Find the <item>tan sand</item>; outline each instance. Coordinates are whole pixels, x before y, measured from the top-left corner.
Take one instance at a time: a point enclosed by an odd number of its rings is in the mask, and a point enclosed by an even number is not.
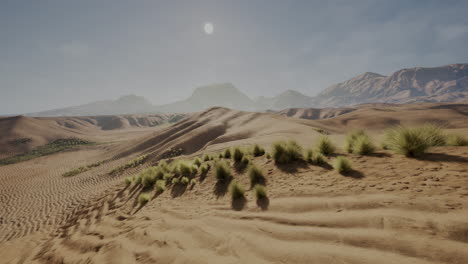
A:
[[[267,146],[279,139],[295,139],[307,147],[320,135],[315,128],[328,128],[339,147],[344,134],[348,129],[345,123],[331,119],[314,121],[291,118],[272,114],[249,113],[216,108],[201,113],[168,128],[142,132],[136,135],[123,129],[124,140],[111,144],[94,146],[35,159],[21,163],[0,167],[0,241],[1,263],[468,263],[468,147],[436,147],[418,161],[381,150],[374,156],[363,156],[341,153],[352,161],[355,172],[344,177],[329,168],[303,164],[280,168],[264,157],[255,158],[253,162],[266,173],[269,201],[257,204],[245,172],[235,172],[234,176],[247,190],[245,204],[232,204],[226,190],[216,185],[212,170],[205,179],[199,179],[193,188],[170,188],[140,209],[136,200],[142,189],[123,185],[123,177],[139,171],[158,159],[168,147],[182,147],[188,157],[206,153],[215,153],[229,146],[259,143]],[[426,107],[426,115],[447,120],[450,130],[466,133],[468,124],[466,115],[460,120],[460,112],[438,108]],[[142,153],[151,154],[147,164],[114,176],[106,174],[110,169]],[[112,160],[90,171],[66,179],[60,175],[69,169],[107,158]],[[402,109],[404,115],[398,114],[399,110],[392,116],[404,123],[421,116]],[[339,117],[361,112],[363,117],[353,116],[348,122],[366,124],[366,111],[358,110]],[[377,125],[372,132],[377,135],[381,126]],[[114,134],[109,134],[108,139],[119,138]],[[333,122],[340,124],[331,130]]]

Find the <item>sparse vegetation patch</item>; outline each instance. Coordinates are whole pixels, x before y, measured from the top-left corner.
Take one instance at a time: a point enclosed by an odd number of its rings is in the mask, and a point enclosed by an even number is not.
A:
[[[302,149],[298,144],[296,141],[290,141],[287,142],[283,141],[277,142],[273,144],[273,158],[275,162],[281,164],[285,164],[302,159]]]
[[[76,138],[68,138],[66,139],[58,139],[52,142],[45,145],[39,147],[29,152],[21,154],[11,157],[0,159],[0,165],[5,165],[12,164],[20,162],[25,161],[39,157],[49,155],[69,149],[72,149],[81,146],[92,145],[96,143]]]
[[[148,155],[142,155],[128,162],[113,169],[108,173],[111,174],[119,174],[126,170],[130,168],[134,168],[144,163],[148,157]]]

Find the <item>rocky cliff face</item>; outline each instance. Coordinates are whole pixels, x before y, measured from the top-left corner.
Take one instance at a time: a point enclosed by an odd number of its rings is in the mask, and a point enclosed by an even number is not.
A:
[[[334,107],[373,102],[396,103],[421,102],[442,102],[451,101],[456,102],[468,100],[468,64],[453,64],[444,66],[432,68],[427,68],[419,67],[400,70],[389,76],[385,76],[374,73],[365,73],[349,80],[329,87],[317,96],[318,102],[318,106],[322,106]]]

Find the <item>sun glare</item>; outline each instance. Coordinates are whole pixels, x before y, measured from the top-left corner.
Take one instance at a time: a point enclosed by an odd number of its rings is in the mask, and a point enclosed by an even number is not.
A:
[[[206,22],[205,24],[204,22],[204,27],[203,27],[205,34],[210,35],[214,32],[214,25],[212,23]]]

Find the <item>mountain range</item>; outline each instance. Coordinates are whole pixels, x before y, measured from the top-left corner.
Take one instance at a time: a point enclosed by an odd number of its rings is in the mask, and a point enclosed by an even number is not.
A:
[[[364,73],[344,82],[330,86],[314,97],[305,95],[293,90],[288,90],[278,95],[271,97],[261,96],[253,100],[230,83],[213,84],[196,88],[190,97],[184,100],[162,105],[153,105],[143,97],[132,95],[125,96],[113,101],[101,101],[83,105],[46,111],[37,113],[27,114],[33,116],[75,116],[98,115],[127,114],[166,112],[193,112],[200,111],[213,106],[221,106],[240,110],[257,111],[271,110],[276,111],[291,108],[313,108],[342,107],[366,103],[394,103],[437,102],[468,102],[468,64],[453,64],[430,68],[418,67],[399,70],[389,76],[368,72]]]

